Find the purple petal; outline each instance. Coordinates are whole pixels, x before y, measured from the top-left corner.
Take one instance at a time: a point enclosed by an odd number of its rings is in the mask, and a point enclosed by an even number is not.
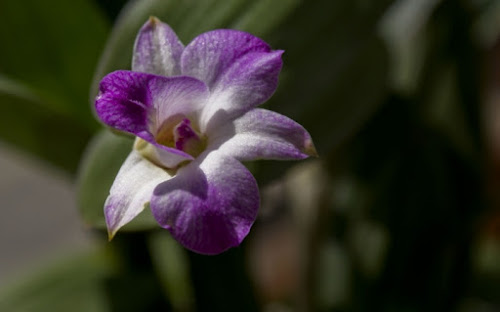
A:
[[[204,33],[196,37],[184,50],[181,57],[181,68],[182,74],[194,77],[203,81],[211,88],[225,71],[232,66],[235,61],[248,53],[255,52],[269,52],[270,48],[264,41],[248,33],[240,31],[223,29],[221,30],[216,30]]]
[[[96,110],[99,117],[106,124],[118,130],[129,132],[138,135],[145,131],[154,134],[166,119],[176,115],[192,115],[203,106],[209,94],[207,86],[202,82],[194,78],[181,76],[171,77],[166,77],[143,73],[120,70],[111,73],[104,77],[100,85],[100,93],[96,100]]]
[[[118,229],[125,225],[142,212],[145,206],[150,200],[154,189],[158,184],[171,178],[170,174],[141,157],[136,151],[132,151],[120,169],[111,188],[110,193],[105,204],[105,215],[108,232],[110,239],[114,236]]]
[[[148,110],[151,105],[151,99],[148,84],[152,76],[148,75],[137,75],[134,73],[126,71],[116,71],[105,76],[100,83],[100,93],[96,99],[96,111],[98,116],[104,123],[113,128],[138,135],[148,133]]]
[[[276,89],[278,84],[278,78],[282,65],[281,56],[284,51],[275,51],[267,53],[250,53],[238,59],[220,78],[211,96],[203,110],[201,119],[202,129],[209,133],[219,125],[224,123],[228,120],[236,118],[253,108],[269,99]]]
[[[311,138],[309,134],[301,125],[290,119],[280,114],[264,109],[253,109],[234,121],[221,128],[214,134],[213,139],[209,144],[208,149],[214,149],[220,144],[218,151],[242,161],[261,159],[277,159],[281,160],[290,159],[303,159],[308,157],[317,155]]]
[[[185,167],[180,169],[174,178],[161,184],[155,190],[151,202],[152,213],[161,226],[168,229],[174,237],[187,248],[196,252],[206,254],[218,254],[231,247],[238,246],[248,233],[256,217],[259,204],[258,188],[255,180],[251,174],[243,165],[233,158],[221,155],[215,151],[205,156],[200,157]]]
[[[189,119],[183,119],[182,122],[177,125],[174,130],[175,145],[178,150],[184,150],[189,149],[189,146],[195,144],[199,144],[200,140],[199,136],[196,133],[191,127],[191,123]]]
[[[167,24],[163,23],[153,16],[141,28],[137,36],[135,41],[132,65],[132,70],[135,71],[167,76],[180,75],[180,58],[184,47],[173,30]]]

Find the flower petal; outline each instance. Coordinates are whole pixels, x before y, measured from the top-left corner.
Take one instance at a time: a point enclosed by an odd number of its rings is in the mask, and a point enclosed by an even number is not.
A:
[[[99,117],[106,124],[116,129],[132,133],[139,136],[145,132],[154,133],[167,118],[176,115],[189,115],[198,110],[204,103],[209,94],[207,86],[202,82],[194,78],[181,76],[171,77],[166,77],[143,73],[120,70],[111,73],[104,77],[100,85],[100,93],[96,100],[96,110]]]
[[[248,53],[255,52],[269,52],[270,48],[264,41],[248,33],[235,30],[222,29],[204,33],[196,37],[184,50],[181,57],[181,68],[182,74],[194,77],[203,81],[211,88],[225,71],[232,66],[235,61]]]
[[[116,71],[105,76],[100,83],[100,92],[96,99],[95,105],[97,115],[104,123],[113,128],[138,135],[148,133],[148,110],[151,105],[150,93],[147,86],[151,76],[142,74],[140,75],[127,71]]]
[[[218,254],[231,247],[239,245],[249,231],[256,217],[259,204],[259,197],[258,188],[255,180],[251,174],[243,165],[233,158],[214,152],[202,155],[197,159],[178,171],[175,177],[161,184],[155,190],[151,202],[152,212],[155,218],[162,227],[169,229],[174,238],[187,248],[196,252],[206,254]]]
[[[152,124],[152,131],[157,131],[167,119],[177,116],[183,116],[196,119],[194,116],[204,105],[209,96],[209,91],[206,85],[201,81],[191,77],[182,76],[170,77],[165,77],[155,76],[162,79],[156,79],[150,83],[151,96],[153,100],[153,104],[154,110],[150,116]]]
[[[278,84],[278,77],[282,67],[282,61],[281,56],[284,51],[274,51],[267,53],[260,52],[254,53],[249,53],[238,59],[220,78],[213,90],[211,96],[203,110],[200,123],[202,130],[209,134],[219,125],[224,123],[231,119],[237,118],[246,112],[269,99],[276,89]]]
[[[155,137],[163,123],[169,118],[177,116],[193,116],[203,106],[209,94],[207,86],[201,81],[194,78],[181,76],[171,77],[166,77],[143,73],[127,71],[116,71],[104,77],[100,85],[100,93],[96,100],[96,112],[100,119],[110,127],[131,133],[154,145],[158,150],[164,166],[171,168],[181,162],[192,158],[189,154],[157,143]]]
[[[213,141],[209,142],[208,149],[213,149],[218,147],[218,151],[242,161],[261,159],[277,159],[281,160],[290,159],[303,159],[308,157],[317,155],[311,138],[309,134],[301,125],[290,119],[280,114],[264,109],[254,109],[237,119],[221,128],[214,134]]]
[[[166,24],[160,21],[156,17],[151,17],[142,27],[136,37],[132,62],[132,71],[142,72],[166,76],[180,75],[180,58],[184,47],[173,30]]]
[[[171,178],[171,175],[166,171],[146,160],[133,150],[125,161],[118,173],[112,186],[104,208],[109,237],[112,238],[120,228],[129,222],[139,214],[150,200],[155,187],[162,182]]]

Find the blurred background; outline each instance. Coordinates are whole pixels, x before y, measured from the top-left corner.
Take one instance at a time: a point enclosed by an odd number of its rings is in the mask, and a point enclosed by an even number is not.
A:
[[[500,311],[500,1],[496,0],[143,0],[119,0],[0,0],[0,311],[402,311]],[[114,69],[130,69],[133,42],[139,28],[153,14],[171,26],[185,44],[204,31],[220,28],[243,29],[266,40],[273,48],[286,50],[278,91],[264,106],[295,119],[311,132],[320,157],[299,162],[262,161],[246,164],[258,180],[262,197],[259,218],[243,244],[217,256],[203,256],[187,251],[156,225],[147,211],[107,243],[102,206],[117,172],[131,148],[132,138],[111,133],[96,122],[92,107],[99,80]]]

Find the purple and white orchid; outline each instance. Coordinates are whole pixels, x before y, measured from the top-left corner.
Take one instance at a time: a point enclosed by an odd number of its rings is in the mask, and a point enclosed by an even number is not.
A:
[[[120,70],[110,73],[102,79],[95,105],[97,114],[104,123],[113,128],[136,135],[134,147],[118,173],[105,204],[105,215],[110,239],[124,225],[131,221],[149,204],[153,215],[160,226],[169,230],[175,239],[190,250],[205,254],[217,254],[240,244],[247,234],[256,218],[260,200],[257,184],[251,173],[239,162],[260,159],[303,159],[316,153],[311,137],[303,127],[289,118],[265,109],[255,108],[270,97],[277,87],[279,73],[282,67],[281,50],[273,51],[263,40],[242,31],[221,29],[201,34],[185,47],[170,27],[155,18],[150,18],[140,30],[135,42],[131,71]]]

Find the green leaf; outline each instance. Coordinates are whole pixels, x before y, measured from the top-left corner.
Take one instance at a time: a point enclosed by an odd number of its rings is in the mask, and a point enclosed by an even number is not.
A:
[[[438,133],[448,140],[450,145],[455,149],[456,153],[472,164],[475,160],[480,158],[475,148],[475,144],[470,125],[467,123],[466,114],[461,103],[458,82],[457,68],[449,63],[435,68],[436,71],[434,75],[436,82],[432,89],[428,94],[429,98],[425,113],[426,122]]]
[[[110,255],[101,251],[94,251],[62,260],[35,273],[31,273],[15,281],[0,292],[0,311],[23,312],[52,311],[52,312],[67,311],[83,312],[90,311],[100,312],[110,311],[105,294],[103,292],[103,280],[115,273],[114,264]]]
[[[298,121],[311,133],[321,158],[324,158],[359,129],[383,102],[387,93],[388,56],[384,44],[373,29],[377,18],[380,14],[379,10],[371,10],[366,12],[352,2],[319,1],[302,3],[286,20],[280,27],[268,33],[273,47],[285,50],[283,72],[277,92],[266,105],[273,109]],[[379,1],[378,6],[382,9],[388,4],[384,1]],[[332,15],[323,14],[324,11],[332,12]]]
[[[71,173],[75,172],[77,167],[80,156],[85,146],[85,142],[91,137],[91,133],[87,128],[44,105],[45,100],[30,88],[16,81],[10,80],[0,76],[0,138],[8,143],[37,156]]]
[[[193,287],[191,283],[191,278],[188,265],[189,258],[185,249],[176,241],[172,237],[167,231],[159,231],[151,234],[149,238],[149,243],[151,258],[158,276],[162,283],[166,294],[175,310],[180,311],[192,311],[194,303]]]
[[[10,79],[19,81],[43,97],[42,105],[59,114],[68,117],[90,129],[95,129],[97,125],[88,106],[88,90],[94,68],[108,31],[108,25],[98,9],[90,1],[82,0],[67,1],[61,0],[40,1],[36,0],[24,1],[0,1],[0,40],[2,44],[0,51],[0,72]],[[0,123],[6,119],[1,116]]]
[[[383,17],[379,24],[380,33],[387,45],[391,58],[391,81],[394,89],[403,94],[411,94],[415,92],[421,75],[426,52],[429,48],[426,43],[428,36],[426,27],[435,9],[442,0],[423,0],[419,1],[403,0],[394,4]]]
[[[84,222],[93,227],[101,229],[106,228],[103,210],[105,201],[108,195],[112,184],[123,162],[131,151],[133,141],[128,137],[114,135],[110,131],[104,130],[93,138],[89,144],[85,152],[79,169],[77,187],[77,201],[82,218]],[[150,213],[149,209],[145,209],[141,214],[130,223],[124,227],[119,231],[133,231],[153,228],[158,226]]]

